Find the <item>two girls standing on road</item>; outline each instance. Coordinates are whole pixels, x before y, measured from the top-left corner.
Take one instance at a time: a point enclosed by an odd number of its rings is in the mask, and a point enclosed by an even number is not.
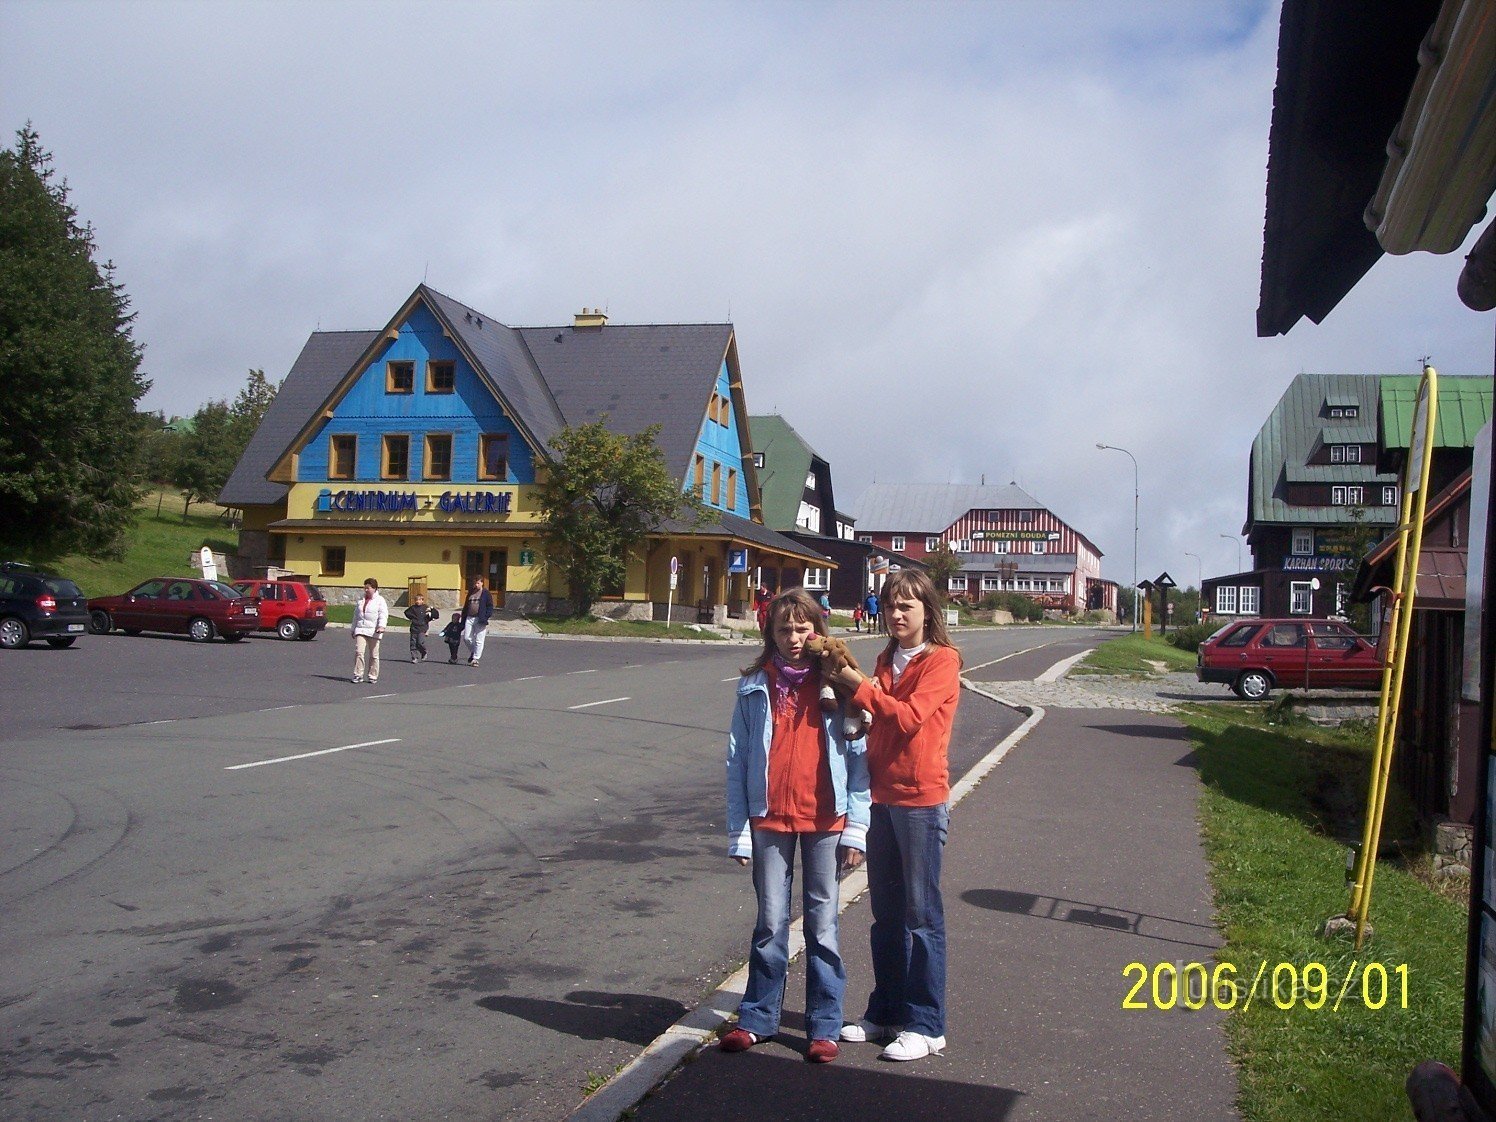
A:
[[[942,853],[949,826],[948,746],[960,693],[961,655],[951,642],[935,588],[925,572],[906,569],[893,573],[883,587],[880,607],[890,639],[870,678],[847,666],[833,680],[855,692],[849,704],[874,714],[867,747],[872,803],[867,842],[867,864],[873,920],[870,935],[875,984],[862,1020],[842,1026],[841,1041],[886,1043],[879,1058],[903,1062],[941,1053],[945,1046],[946,933],[940,884]]]
[[[806,947],[806,1025],[809,1062],[826,1063],[837,1057],[846,979],[838,938],[838,864],[852,869],[861,863],[866,844],[869,790],[865,741],[846,739],[842,712],[823,713],[820,704],[821,668],[805,645],[811,634],[827,634],[821,607],[799,588],[781,593],[766,605],[763,652],[741,675],[729,737],[726,766],[727,825],[730,857],[751,869],[758,905],[749,958],[749,977],[736,1028],[723,1037],[721,1051],[742,1052],[777,1033],[787,976],[790,908],[796,846],[801,855],[803,924]]]

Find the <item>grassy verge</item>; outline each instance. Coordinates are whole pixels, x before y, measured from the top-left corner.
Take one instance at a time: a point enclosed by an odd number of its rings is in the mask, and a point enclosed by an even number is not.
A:
[[[1305,724],[1269,729],[1261,712],[1194,711],[1181,715],[1193,731],[1204,789],[1201,806],[1202,829],[1226,945],[1216,957],[1234,966],[1242,982],[1242,1000],[1227,1022],[1228,1041],[1240,1071],[1240,1109],[1247,1122],[1301,1122],[1312,1119],[1406,1119],[1410,1114],[1402,1083],[1416,1062],[1430,1057],[1459,1066],[1466,909],[1416,875],[1427,863],[1411,849],[1388,843],[1414,835],[1412,811],[1394,788],[1389,800],[1382,860],[1377,871],[1370,914],[1376,934],[1358,955],[1349,939],[1324,939],[1317,933],[1326,917],[1345,911],[1348,894],[1344,876],[1347,841],[1358,836],[1370,758],[1370,735],[1365,729],[1326,730]],[[1378,962],[1388,974],[1388,997],[1382,1009],[1367,1008],[1379,997],[1376,981],[1363,988],[1361,969]],[[1286,972],[1277,1004],[1269,979],[1278,963],[1293,963],[1301,979],[1296,997]],[[1264,961],[1267,975],[1247,1007],[1246,991]],[[1357,971],[1337,1011],[1331,1011],[1354,961]],[[1406,1008],[1402,1007],[1401,965],[1407,965]],[[1324,984],[1317,972],[1304,975],[1310,962],[1324,965]]]
[[[1181,650],[1157,635],[1148,640],[1140,633],[1134,633],[1104,642],[1087,656],[1072,672],[1102,674],[1152,674],[1158,669],[1150,663],[1164,662],[1169,670],[1192,670],[1197,662],[1195,654]]]
[[[210,503],[195,503],[184,520],[180,496],[167,493],[158,515],[156,494],[148,495],[137,508],[135,526],[123,557],[116,561],[94,559],[78,555],[64,557],[50,567],[74,580],[89,597],[120,593],[149,578],[160,576],[195,576],[199,573],[190,565],[190,555],[205,543],[218,553],[237,550],[237,532],[221,519],[222,509]]]

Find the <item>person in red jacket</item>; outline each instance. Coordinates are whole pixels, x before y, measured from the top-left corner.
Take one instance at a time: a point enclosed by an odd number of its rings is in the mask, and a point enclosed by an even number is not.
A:
[[[882,590],[880,606],[890,638],[870,678],[847,666],[837,675],[840,684],[855,691],[851,703],[874,714],[867,747],[872,803],[866,858],[873,918],[870,936],[875,983],[863,1019],[842,1027],[841,1041],[886,1043],[880,1058],[895,1061],[916,1060],[945,1048],[946,931],[940,885],[942,853],[949,826],[948,746],[959,699],[961,658],[947,632],[938,594],[925,572],[901,569],[890,576]]]

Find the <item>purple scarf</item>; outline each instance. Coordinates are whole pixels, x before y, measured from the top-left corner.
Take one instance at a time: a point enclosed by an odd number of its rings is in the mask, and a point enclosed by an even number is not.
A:
[[[815,663],[809,662],[800,667],[793,666],[784,660],[782,656],[776,652],[772,660],[776,670],[774,709],[776,713],[782,712],[787,706],[791,695],[801,687],[815,667]]]

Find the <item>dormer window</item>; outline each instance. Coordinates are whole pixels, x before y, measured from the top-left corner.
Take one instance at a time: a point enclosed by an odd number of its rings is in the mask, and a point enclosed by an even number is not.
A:
[[[1331,418],[1338,419],[1357,419],[1359,414],[1359,407],[1356,405],[1341,405],[1328,407],[1328,414]]]
[[[1357,444],[1331,444],[1330,449],[1330,459],[1332,464],[1349,463],[1360,463],[1362,458],[1362,447]]]

